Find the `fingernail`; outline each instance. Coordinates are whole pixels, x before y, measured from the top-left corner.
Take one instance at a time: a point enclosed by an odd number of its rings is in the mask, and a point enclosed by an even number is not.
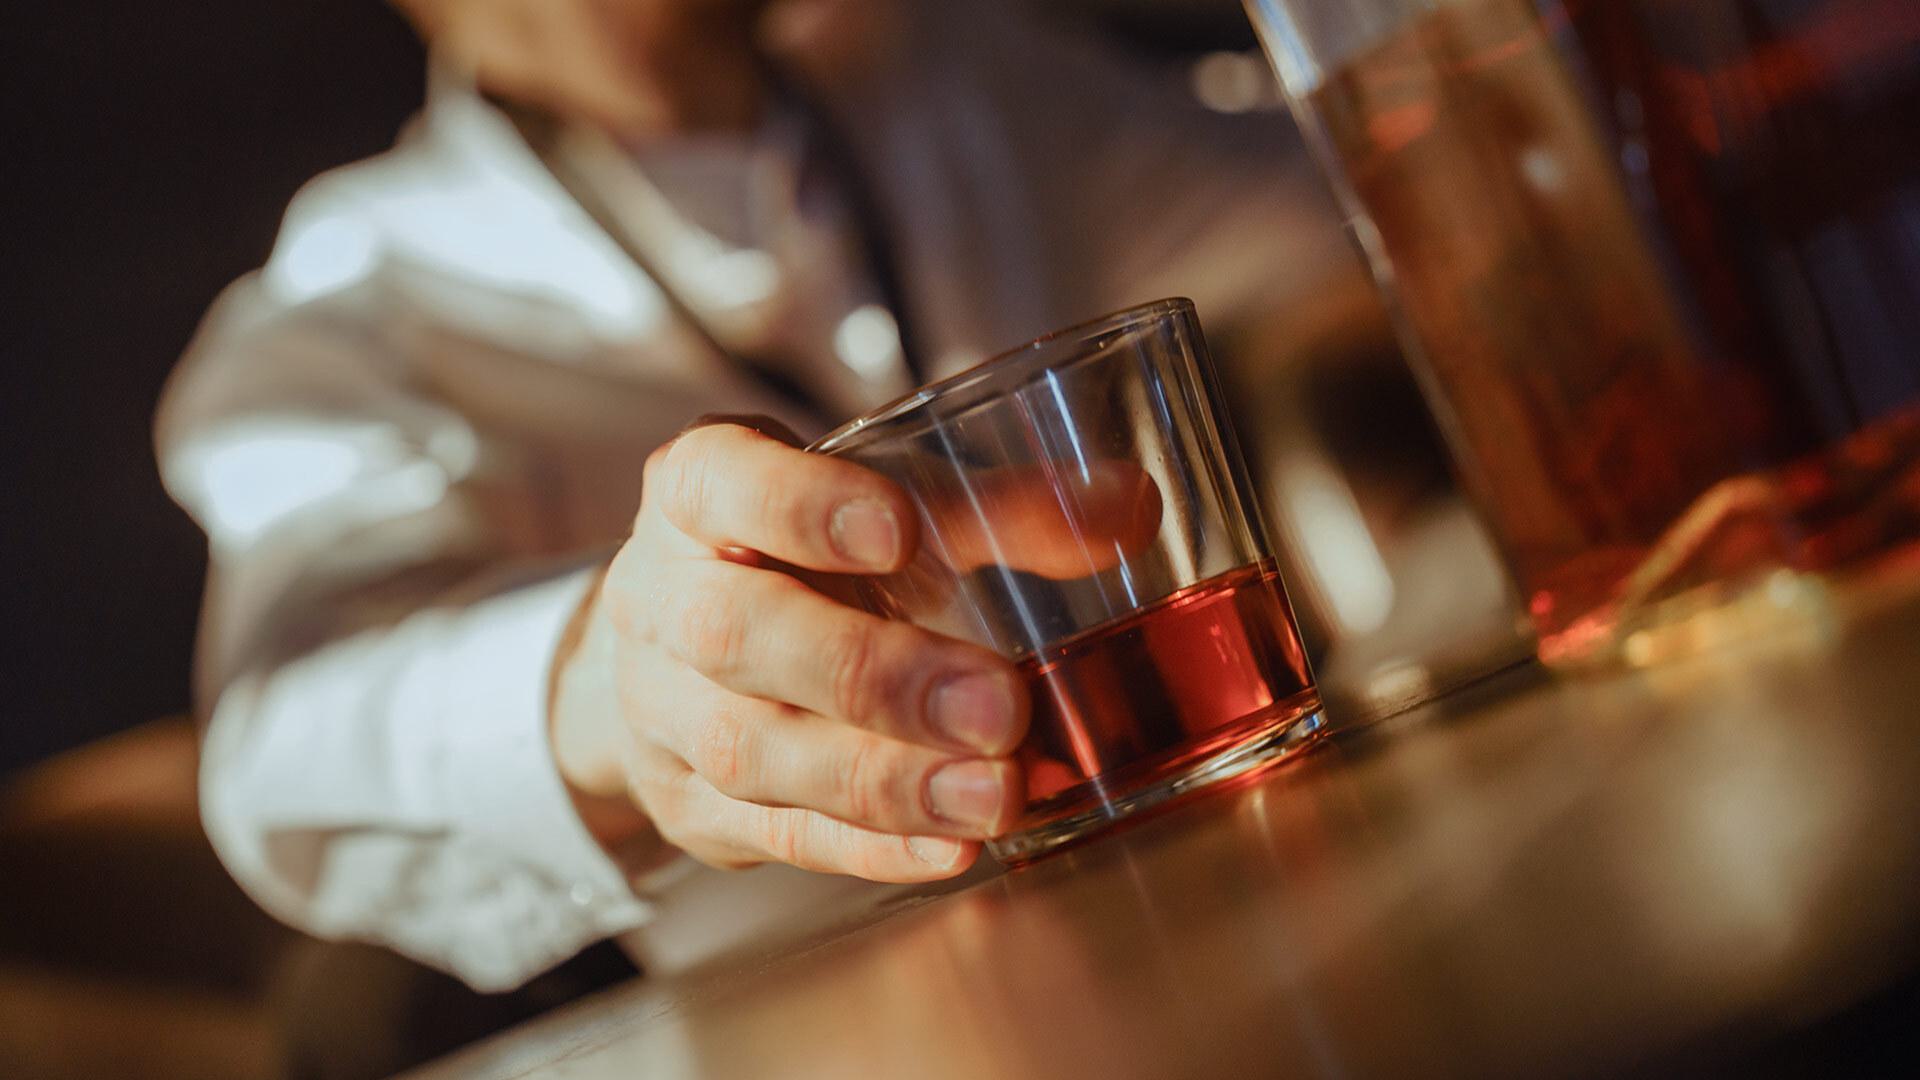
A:
[[[937,685],[930,698],[929,711],[933,726],[948,738],[990,754],[1006,752],[1014,738],[1015,704],[1012,690],[1004,675],[979,672],[952,677]]]
[[[880,499],[860,498],[843,503],[835,509],[830,523],[831,540],[838,553],[846,559],[877,570],[890,569],[899,557],[900,531],[892,509]]]
[[[932,813],[953,824],[985,832],[990,831],[996,823],[1006,798],[998,769],[986,761],[964,761],[947,765],[934,773],[928,783],[928,799]]]
[[[910,853],[923,862],[942,868],[951,867],[961,855],[962,845],[960,841],[946,838],[917,836],[908,838],[906,842]]]

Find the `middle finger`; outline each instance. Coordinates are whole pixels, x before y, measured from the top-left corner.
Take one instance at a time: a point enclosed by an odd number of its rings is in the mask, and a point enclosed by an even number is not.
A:
[[[936,835],[984,839],[1008,829],[1023,804],[1024,786],[1018,766],[1008,759],[956,758],[948,753],[882,736],[794,708],[736,694],[707,682],[705,692],[687,696],[701,705],[681,713],[669,736],[669,746],[700,776],[727,797],[770,807],[794,807],[821,812],[854,825],[900,835]]]
[[[656,611],[674,613],[656,620],[655,635],[669,652],[716,683],[738,693],[780,701],[894,738],[936,747],[959,747],[990,755],[1005,754],[1017,745],[1027,725],[1027,698],[1009,663],[989,650],[838,604],[784,573],[721,561],[690,560],[668,573]]]

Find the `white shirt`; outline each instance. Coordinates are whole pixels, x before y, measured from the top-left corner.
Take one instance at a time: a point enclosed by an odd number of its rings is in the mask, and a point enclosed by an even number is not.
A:
[[[600,938],[645,927],[658,965],[685,965],[803,907],[797,870],[729,874],[684,865],[636,882],[590,839],[572,810],[544,740],[548,666],[556,640],[594,565],[626,535],[647,451],[705,412],[773,412],[806,433],[843,417],[805,415],[716,358],[670,315],[658,292],[546,177],[503,120],[473,95],[442,85],[393,151],[313,180],[293,202],[270,261],[219,299],[168,388],[157,424],[165,482],[208,532],[212,566],[200,641],[204,823],[227,866],[263,907],[315,935],[379,941],[488,989],[512,986]],[[911,314],[935,366],[946,372],[1061,325],[1163,295],[1191,295],[1211,330],[1279,311],[1333,266],[1350,267],[1338,222],[1278,116],[1216,116],[1189,101],[1178,78],[1034,21],[1023,5],[901,4],[884,39],[810,73],[820,97],[848,137],[890,228]],[[844,202],[801,176],[806,131],[777,116],[754,138],[687,139],[626,161],[619,204],[689,303],[731,343],[779,343],[818,395],[849,416],[910,388],[847,226]],[[812,892],[839,897],[852,887],[820,879]]]

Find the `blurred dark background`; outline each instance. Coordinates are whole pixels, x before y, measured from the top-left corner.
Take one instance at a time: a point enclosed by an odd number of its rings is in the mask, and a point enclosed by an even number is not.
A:
[[[202,537],[160,489],[150,443],[152,408],[169,369],[219,288],[264,260],[288,199],[313,174],[384,149],[422,96],[423,51],[403,20],[379,0],[212,0],[180,6],[127,2],[9,5],[0,37],[0,75],[6,119],[0,171],[4,191],[4,422],[0,422],[0,490],[5,490],[3,664],[0,680],[0,774],[113,731],[187,709],[189,660],[203,566]],[[1252,44],[1245,20],[1232,0],[1081,0],[1052,6],[1096,17],[1142,46],[1180,51]]]
[[[316,963],[314,946],[269,920],[226,878],[200,832],[193,802],[194,743],[186,714],[192,641],[204,567],[204,539],[161,490],[150,442],[153,406],[170,368],[219,288],[264,260],[286,203],[307,177],[383,148],[422,95],[423,51],[400,18],[375,0],[214,0],[186,5],[82,3],[6,5],[0,30],[0,333],[5,360],[0,389],[0,489],[7,497],[0,546],[0,952],[0,1076],[30,1080],[120,1076],[220,1078],[269,1075],[284,1055],[277,1038],[291,974]]]
[[[6,491],[4,681],[0,686],[0,772],[107,733],[187,708],[190,650],[203,568],[203,539],[160,489],[150,443],[152,409],[163,380],[217,290],[263,260],[290,195],[312,174],[382,149],[421,97],[423,51],[400,18],[376,0],[212,0],[193,4],[97,3],[9,5],[0,37],[0,79],[5,81],[5,355],[0,490]]]

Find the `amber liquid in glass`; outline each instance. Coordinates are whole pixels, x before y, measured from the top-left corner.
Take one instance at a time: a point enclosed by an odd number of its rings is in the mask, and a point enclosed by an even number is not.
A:
[[[1920,531],[1920,119],[1920,7],[1907,0],[1847,0],[1779,5],[1740,0],[1616,0],[1560,4],[1513,0],[1462,0],[1440,6],[1330,75],[1309,97],[1323,149],[1362,225],[1436,390],[1443,425],[1465,460],[1465,480],[1492,521],[1529,604],[1545,658],[1577,661],[1610,642],[1628,610],[1779,566],[1815,570],[1890,551]]]
[[[1275,565],[1268,559],[1200,582],[1123,618],[1081,632],[1020,663],[1033,702],[1030,736],[1017,754],[1026,774],[1029,804],[1021,827],[1074,814],[1100,805],[1116,793],[1148,787],[1262,731],[1282,727],[1319,708],[1317,691]]]

